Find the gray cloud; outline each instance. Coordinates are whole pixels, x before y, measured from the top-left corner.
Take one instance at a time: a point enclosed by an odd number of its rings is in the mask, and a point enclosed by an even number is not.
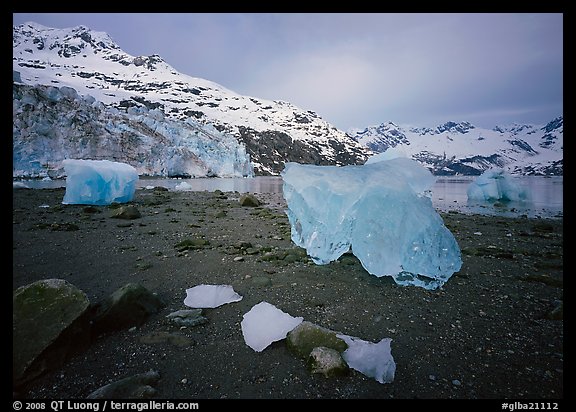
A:
[[[33,21],[52,27],[71,27],[83,24],[95,30],[106,31],[127,52],[134,55],[159,54],[179,71],[192,76],[207,78],[241,94],[289,101],[305,109],[315,111],[339,128],[361,127],[386,121],[432,126],[450,120],[466,120],[485,127],[514,122],[544,123],[563,112],[563,14],[14,14],[14,24]]]

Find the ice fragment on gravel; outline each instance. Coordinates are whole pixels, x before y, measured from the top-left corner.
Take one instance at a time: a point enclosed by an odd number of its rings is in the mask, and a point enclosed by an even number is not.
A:
[[[273,305],[264,301],[252,307],[244,316],[241,323],[241,327],[245,342],[249,346],[256,352],[260,352],[274,342],[286,338],[286,335],[303,321],[303,317],[293,317],[277,308]]]
[[[358,338],[340,334],[336,336],[345,341],[348,347],[341,355],[347,363],[349,367],[358,371],[369,377],[373,378],[381,383],[389,383],[394,380],[396,365],[392,355],[390,346],[391,338],[385,338],[377,343],[368,342]]]
[[[114,202],[123,203],[132,201],[139,177],[135,168],[127,164],[105,160],[88,160],[66,159],[62,162],[66,175],[66,191],[62,204],[80,204],[107,205]]]
[[[184,304],[189,307],[196,308],[214,308],[229,303],[236,302],[242,300],[242,296],[235,292],[232,286],[228,285],[208,285],[203,284],[185,290],[187,295],[184,301]]]

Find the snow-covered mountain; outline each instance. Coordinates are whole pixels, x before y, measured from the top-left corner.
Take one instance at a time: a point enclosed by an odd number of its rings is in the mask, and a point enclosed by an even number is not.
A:
[[[352,129],[347,132],[359,142],[375,152],[382,152],[391,147],[397,147],[410,157],[419,161],[437,175],[452,175],[457,174],[478,175],[490,167],[501,167],[514,174],[533,175],[563,175],[563,117],[559,116],[545,125],[517,124],[509,126],[497,126],[492,129],[478,128],[467,122],[448,122],[434,128],[424,127],[400,126],[390,122],[361,129]]]
[[[143,173],[161,175],[212,175],[233,171],[232,175],[249,173],[242,150],[249,155],[255,174],[278,174],[286,161],[319,164],[362,164],[370,152],[344,132],[333,127],[314,112],[300,109],[287,102],[267,100],[240,95],[213,82],[179,73],[159,56],[132,56],[124,52],[106,33],[93,31],[83,26],[67,29],[47,28],[34,22],[13,27],[14,132],[14,174],[22,173],[32,175],[39,169],[57,169],[58,162],[68,156],[109,158],[130,163]],[[234,159],[238,163],[223,165]],[[50,124],[57,124],[56,131]],[[236,141],[233,145],[229,137]]]

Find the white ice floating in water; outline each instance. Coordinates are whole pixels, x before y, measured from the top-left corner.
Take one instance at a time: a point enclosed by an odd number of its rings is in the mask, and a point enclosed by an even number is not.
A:
[[[19,181],[15,181],[17,182],[13,182],[13,189],[29,189],[30,187],[24,183]]]
[[[528,189],[517,183],[513,177],[500,168],[493,168],[487,170],[468,186],[467,195],[469,200],[482,201],[495,201],[499,200],[506,201],[526,201],[530,199],[530,194]]]
[[[339,334],[338,337],[344,340],[348,347],[342,354],[343,359],[345,360],[349,367],[358,371],[369,377],[373,378],[383,384],[393,382],[395,375],[396,365],[391,352],[391,338],[385,338],[377,343],[368,342],[358,338]]]
[[[445,226],[442,219],[433,207],[429,194],[436,177],[417,162],[394,153],[390,157],[382,156],[362,166],[318,166],[287,163],[282,173],[284,185],[283,192],[288,206],[287,213],[291,226],[291,237],[295,244],[306,249],[308,254],[316,264],[326,264],[335,260],[351,249],[367,271],[376,276],[391,276],[399,285],[412,285],[433,289],[441,286],[456,272],[460,270],[462,263],[460,249],[453,235]]]
[[[186,182],[181,182],[175,186],[174,190],[179,191],[188,191],[192,190],[192,186],[188,183]]]
[[[215,308],[222,305],[242,300],[242,296],[235,292],[232,286],[228,285],[208,285],[202,284],[185,290],[187,295],[184,301],[185,305],[192,308]]]
[[[293,317],[277,308],[273,305],[267,302],[263,301],[254,306],[244,315],[241,323],[241,327],[244,339],[247,345],[257,352],[260,352],[274,342],[286,338],[288,333],[303,321],[303,317]]]
[[[66,159],[62,161],[66,176],[66,191],[62,204],[78,204],[107,205],[114,202],[123,203],[132,201],[139,177],[135,168],[127,164],[105,160],[88,160]]]

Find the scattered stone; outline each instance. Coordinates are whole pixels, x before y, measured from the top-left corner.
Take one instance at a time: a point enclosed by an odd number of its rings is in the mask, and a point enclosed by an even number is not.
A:
[[[434,381],[436,381],[436,376],[431,374],[429,376],[429,380]]]
[[[326,377],[343,376],[349,373],[349,368],[339,352],[333,349],[325,347],[315,347],[310,353],[308,360],[308,366],[312,374],[321,374]]]
[[[527,276],[520,279],[530,282],[540,282],[553,287],[563,288],[563,280],[550,277],[551,276],[540,274],[531,274]]]
[[[181,381],[182,384],[186,384],[188,383],[188,379],[187,378],[183,378]]]
[[[314,348],[319,347],[324,347],[333,349],[340,353],[346,350],[349,346],[343,340],[337,337],[337,332],[331,330],[317,325],[308,321],[304,321],[288,333],[286,340],[288,349],[301,358],[307,359]]]
[[[554,231],[554,227],[549,223],[545,222],[538,222],[532,226],[532,231],[536,232],[545,233],[551,233]]]
[[[240,197],[239,202],[241,206],[248,207],[255,207],[260,206],[261,203],[254,195],[250,194],[245,194]]]
[[[251,281],[254,285],[259,287],[263,287],[271,285],[271,279],[265,276],[255,276],[251,278]]]
[[[49,229],[53,231],[74,231],[79,230],[79,226],[75,224],[71,223],[54,223],[50,224],[46,223],[41,223],[34,225],[34,228],[39,229]]]
[[[90,337],[89,329],[88,310],[90,303],[85,293],[63,279],[45,279],[18,288],[13,293],[13,385],[17,386],[33,379],[48,370],[61,366],[70,355],[78,352],[83,348],[88,346]]]
[[[233,260],[236,262],[240,262],[244,261],[244,257],[240,256],[237,256],[236,258],[235,256]]]
[[[141,215],[139,211],[136,207],[131,205],[126,205],[128,206],[121,206],[113,210],[111,217],[114,218],[132,220],[132,219],[136,219],[141,217]]]
[[[210,243],[207,239],[199,238],[192,239],[186,239],[176,244],[174,247],[180,252],[187,250],[191,250],[202,249],[210,245]]]
[[[87,399],[144,399],[151,398],[157,393],[156,389],[151,386],[156,384],[160,380],[160,376],[159,372],[151,370],[151,371],[122,379],[104,386],[98,389],[87,396]]]
[[[227,212],[222,210],[218,212],[213,216],[216,218],[222,218],[227,216]]]
[[[196,309],[180,310],[173,312],[166,316],[167,319],[179,326],[191,327],[207,323],[208,319],[203,316],[203,309]]]
[[[546,318],[552,320],[563,320],[563,301],[560,301],[555,307],[553,310],[546,314]]]
[[[99,209],[93,206],[84,206],[82,210],[83,212],[89,214],[93,214],[99,212]]]
[[[99,306],[94,321],[94,330],[97,335],[111,331],[127,328],[134,326],[140,326],[147,319],[150,314],[157,313],[165,304],[155,295],[141,285],[133,283],[129,283],[117,290]]]
[[[453,381],[452,379],[452,384],[455,386],[460,386],[461,384],[461,383],[458,379],[454,379]]]
[[[168,188],[161,186],[155,186],[153,189],[153,191],[158,192],[168,192],[169,190]]]
[[[169,343],[178,347],[188,347],[192,345],[193,341],[188,337],[180,334],[161,331],[157,332],[153,332],[140,338],[140,342],[147,344]]]

